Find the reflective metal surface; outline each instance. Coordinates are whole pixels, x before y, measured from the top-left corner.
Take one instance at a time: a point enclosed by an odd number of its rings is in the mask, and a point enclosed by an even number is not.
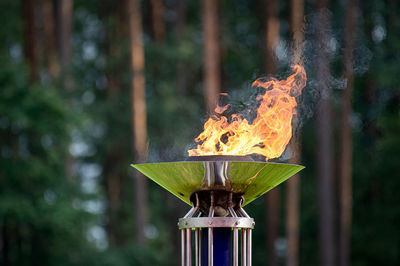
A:
[[[179,229],[194,228],[203,228],[214,227],[219,228],[223,227],[236,228],[247,228],[254,229],[254,222],[253,218],[239,217],[211,217],[213,218],[207,217],[193,217],[191,218],[183,218],[179,219],[179,224],[178,222]]]
[[[191,229],[185,229],[186,231],[186,265],[191,265],[192,259],[191,253],[192,255],[191,248]]]
[[[252,265],[252,233],[251,229],[247,229],[247,265],[250,266]]]
[[[197,228],[195,231],[195,264],[196,266],[200,266],[201,264],[201,247],[200,228]]]
[[[242,266],[247,266],[247,232],[246,230],[242,230]]]
[[[238,228],[235,228],[234,230],[233,237],[234,235],[233,242],[233,266],[239,266],[239,243]]]

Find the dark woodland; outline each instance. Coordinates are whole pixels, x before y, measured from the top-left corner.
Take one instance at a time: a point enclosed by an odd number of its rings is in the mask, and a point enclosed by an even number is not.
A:
[[[198,1],[180,0],[0,0],[0,265],[64,266],[81,265],[109,266],[148,265],[180,265],[180,245],[177,220],[189,210],[188,206],[129,166],[133,163],[185,160],[204,123],[217,104],[231,103],[236,113],[251,105],[257,92],[249,84],[258,77],[287,78],[292,64],[304,64],[308,77],[293,124],[293,138],[282,156],[272,161],[305,165],[303,171],[246,207],[246,211],[257,221],[253,235],[253,265],[328,266],[400,265],[400,193],[400,140],[400,2],[393,0],[319,0],[253,0],[249,1],[203,0]]]

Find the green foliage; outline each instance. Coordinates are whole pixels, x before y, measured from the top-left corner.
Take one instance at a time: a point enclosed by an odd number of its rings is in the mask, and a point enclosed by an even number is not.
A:
[[[69,156],[68,149],[71,129],[77,124],[76,114],[72,111],[59,93],[52,88],[39,85],[28,85],[20,70],[21,66],[12,63],[5,58],[1,59],[0,86],[2,90],[0,98],[0,192],[1,196],[0,207],[0,227],[2,231],[3,251],[3,257],[8,251],[8,258],[2,257],[4,263],[12,265],[26,265],[31,261],[40,261],[40,265],[86,265],[82,262],[93,249],[85,236],[87,230],[93,221],[93,216],[84,210],[79,202],[85,199],[80,193],[79,185],[75,178],[67,178],[66,169]]]

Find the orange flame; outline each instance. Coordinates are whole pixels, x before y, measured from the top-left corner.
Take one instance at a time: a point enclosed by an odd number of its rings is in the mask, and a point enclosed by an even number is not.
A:
[[[272,79],[265,81],[258,79],[252,83],[252,86],[265,88],[265,94],[258,96],[257,99],[260,103],[257,112],[257,116],[251,124],[239,114],[235,114],[231,115],[229,120],[226,116],[221,115],[229,106],[215,108],[217,114],[209,118],[204,125],[204,130],[195,140],[198,144],[196,149],[188,150],[189,156],[222,155],[242,155],[257,154],[265,156],[266,160],[279,157],[284,151],[292,136],[292,118],[296,111],[295,109],[297,105],[295,97],[299,96],[306,83],[307,78],[306,73],[303,67],[299,65],[294,65],[291,69],[295,72],[285,80],[280,80]]]
[[[231,104],[227,104],[227,105],[220,107],[222,106],[217,105],[217,106],[214,110],[215,113],[220,114],[224,113],[228,108],[230,105]]]

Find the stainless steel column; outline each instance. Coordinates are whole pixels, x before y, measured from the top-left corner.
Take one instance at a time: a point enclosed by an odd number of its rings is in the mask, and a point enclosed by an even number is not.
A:
[[[239,266],[239,241],[238,228],[234,228],[234,230],[233,235],[234,233],[233,242],[233,265],[235,266]]]
[[[192,265],[191,250],[191,228],[187,229],[186,230],[186,266],[190,266]]]
[[[208,229],[208,266],[213,266],[213,228],[211,227],[209,228]]]
[[[195,233],[195,264],[196,266],[200,266],[201,264],[201,251],[200,228],[196,228]]]
[[[186,229],[181,229],[181,266],[185,266],[185,257],[186,245],[185,240],[186,242]]]
[[[251,266],[252,264],[252,230],[250,229],[244,229],[242,230],[247,230],[247,266]]]
[[[247,245],[247,233],[246,229],[243,228],[242,231],[242,266],[247,266],[247,247],[246,249]]]

